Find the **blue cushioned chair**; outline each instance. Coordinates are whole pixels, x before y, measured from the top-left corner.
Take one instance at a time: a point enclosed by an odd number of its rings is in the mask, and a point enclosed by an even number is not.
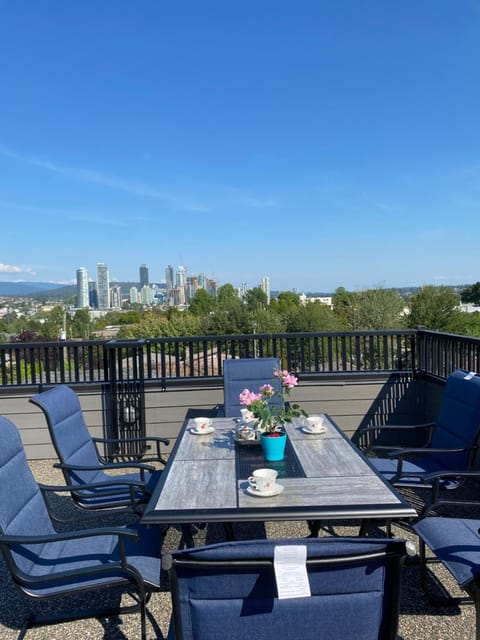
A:
[[[472,501],[437,500],[428,506],[423,515],[413,526],[420,539],[420,566],[422,587],[432,603],[436,605],[450,606],[454,604],[469,602],[475,604],[476,624],[476,640],[480,640],[480,519],[471,517],[465,518],[465,513],[475,509],[478,517],[480,503]],[[437,573],[430,571],[432,563],[442,562],[468,596],[452,596]],[[480,478],[480,471],[464,473],[463,476]],[[427,556],[427,545],[433,553]],[[440,475],[434,479],[439,481]]]
[[[72,491],[72,497],[80,508],[92,510],[116,507],[116,511],[138,510],[138,505],[147,502],[162,470],[146,462],[160,462],[163,466],[165,462],[161,454],[160,444],[168,445],[169,441],[163,438],[135,438],[147,444],[151,440],[156,446],[156,455],[141,462],[104,462],[97,449],[97,444],[119,442],[111,439],[92,438],[86,425],[80,403],[77,395],[68,385],[60,385],[32,397],[31,402],[43,409],[53,444],[60,462],[54,465],[62,470],[67,484],[79,488]],[[97,484],[94,490],[87,489],[84,485]],[[121,469],[128,473],[117,473]],[[115,471],[115,475],[108,473]]]
[[[391,434],[400,433],[402,438],[402,446],[370,446],[366,452],[374,452],[378,457],[369,458],[372,465],[387,479],[396,486],[411,487],[423,487],[431,485],[427,479],[428,474],[439,472],[464,471],[470,469],[477,449],[480,430],[480,376],[458,369],[449,376],[446,382],[438,418],[434,424],[416,426],[394,427],[387,426],[383,428],[372,427],[369,431]],[[427,431],[428,437],[423,447],[407,446],[405,440],[409,432],[416,432],[419,428]]]
[[[223,361],[224,387],[224,399],[223,414],[227,417],[239,417],[241,407],[239,399],[239,394],[246,388],[257,393],[261,385],[267,384],[271,384],[276,390],[281,391],[281,380],[278,378],[274,378],[274,371],[281,368],[280,359],[271,357],[273,358],[258,358],[228,359]],[[274,396],[271,402],[272,406],[282,406],[282,398]]]
[[[49,488],[39,486],[31,473],[19,434],[14,424],[4,417],[0,417],[0,546],[13,581],[26,595],[34,599],[52,600],[78,592],[109,589],[125,586],[135,597],[132,605],[118,605],[102,610],[96,601],[96,608],[81,611],[77,601],[74,611],[53,612],[51,617],[38,617],[33,614],[25,622],[19,637],[23,638],[28,627],[86,617],[100,617],[141,611],[141,638],[146,639],[146,604],[151,593],[160,588],[161,538],[157,528],[148,529],[138,524],[130,527],[100,528],[79,531],[55,532],[43,495]],[[57,492],[59,487],[49,487]]]
[[[238,541],[173,552],[163,557],[163,567],[170,572],[173,619],[168,640],[246,640],[317,640],[322,637],[331,640],[372,640],[397,638],[401,568],[406,551],[406,541],[393,539],[319,538],[321,539]],[[279,599],[272,561],[276,545],[306,544],[307,550],[307,567],[311,596]]]

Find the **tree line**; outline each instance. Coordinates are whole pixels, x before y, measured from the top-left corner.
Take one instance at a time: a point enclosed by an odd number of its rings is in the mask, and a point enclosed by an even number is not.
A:
[[[91,320],[88,309],[78,309],[70,316],[60,304],[47,312],[40,312],[32,316],[18,316],[14,311],[0,319],[0,331],[3,341],[40,341],[57,340],[64,328],[68,339],[95,339],[107,325],[121,325],[117,338],[167,337],[265,333],[377,330],[412,328],[422,326],[427,329],[472,336],[480,336],[480,314],[459,311],[460,296],[448,286],[423,286],[406,300],[395,290],[380,287],[353,292],[339,286],[332,298],[332,307],[319,302],[302,303],[299,295],[291,291],[280,292],[270,303],[260,287],[247,291],[244,300],[240,299],[232,284],[219,287],[216,298],[201,288],[195,295],[188,310],[180,311],[174,308],[145,310],[135,309],[110,312],[100,319]],[[480,294],[480,282],[467,288],[467,297],[471,299]]]

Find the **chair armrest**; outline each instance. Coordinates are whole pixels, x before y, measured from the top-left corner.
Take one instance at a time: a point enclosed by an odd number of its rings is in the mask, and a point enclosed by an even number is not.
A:
[[[0,546],[5,547],[10,551],[10,546],[23,545],[40,545],[65,541],[92,538],[98,536],[116,536],[118,540],[119,559],[107,564],[102,563],[98,566],[79,566],[75,569],[62,569],[65,559],[58,555],[59,570],[36,575],[32,573],[28,574],[18,569],[10,553],[5,553],[5,559],[15,579],[24,586],[29,586],[54,584],[58,585],[59,581],[66,580],[67,584],[73,582],[78,578],[82,579],[98,577],[105,579],[109,575],[118,577],[123,576],[128,580],[132,580],[138,584],[138,571],[128,563],[125,548],[125,537],[135,541],[139,539],[139,534],[135,531],[125,528],[95,528],[86,530],[60,532],[48,535],[32,536],[10,535],[0,535]],[[36,554],[31,553],[34,563]],[[55,562],[55,557],[50,559]]]
[[[123,490],[137,487],[142,490],[146,490],[146,483],[139,481],[133,481],[123,480],[117,483],[107,482],[95,483],[76,485],[52,485],[38,484],[38,485],[42,492],[49,492],[49,491],[58,493],[61,492],[77,492],[80,490],[92,490],[104,488],[111,489],[114,483],[115,487],[122,488]],[[119,493],[118,489],[111,494],[115,495]]]
[[[106,438],[94,437],[92,440],[97,450],[97,454],[102,465],[108,463],[104,462],[105,458],[100,452],[97,445],[104,444],[110,444],[131,443],[135,444],[140,443],[145,443],[148,450],[152,447],[147,443],[155,443],[156,455],[145,459],[146,462],[159,462],[165,465],[167,461],[162,457],[160,445],[168,446],[170,443],[170,439],[156,436],[141,436],[143,437],[127,438]]]
[[[113,443],[119,443],[154,442],[159,444],[163,444],[167,446],[170,444],[170,439],[156,436],[141,436],[143,437],[127,438],[105,438],[93,437],[92,440],[99,443],[104,444]]]
[[[110,535],[120,538],[129,538],[133,540],[138,540],[139,536],[138,532],[127,528],[94,528],[92,529],[71,531],[59,532],[54,534],[33,536],[10,535],[0,534],[0,544],[12,545],[19,544],[42,544],[52,542],[71,540],[83,538]]]
[[[398,448],[392,451],[386,452],[387,456],[391,458],[403,458],[407,455],[427,455],[435,453],[460,453],[470,451],[477,447],[455,448],[453,449],[449,448],[433,448],[429,447],[427,448],[419,447],[417,448]]]
[[[88,465],[75,465],[58,462],[53,464],[54,468],[69,470],[84,471],[110,470],[127,469],[135,469],[141,471],[155,472],[155,466],[138,462],[130,462],[108,463],[90,466]]]
[[[439,471],[425,474],[425,478],[429,480],[443,479],[454,478],[474,478],[476,477],[480,479],[480,470],[468,470],[470,471],[463,470],[455,471],[450,470],[448,471]]]
[[[480,470],[473,470],[467,471],[463,470],[455,471],[449,471],[440,471],[424,474],[425,481],[431,483],[432,489],[432,496],[430,501],[424,506],[419,517],[424,518],[431,510],[436,510],[440,507],[455,507],[476,506],[480,507],[480,500],[451,499],[451,495],[449,491],[449,499],[440,498],[441,489],[449,490],[448,480],[457,481],[464,481],[470,478],[476,478],[480,479]]]
[[[139,506],[143,501],[149,498],[151,494],[144,482],[124,480],[117,483],[112,482],[88,483],[81,485],[52,485],[38,484],[42,494],[55,493],[70,493],[72,497],[79,499],[104,498],[123,498],[128,493],[131,512],[136,513]],[[45,501],[51,519],[57,522],[65,524],[73,522],[79,518],[75,517],[60,517],[52,511],[49,501]],[[83,520],[86,515],[82,515]],[[116,506],[112,503],[112,507]]]
[[[434,427],[436,423],[430,422],[425,423],[410,425],[395,425],[397,424],[387,425],[387,424],[368,427],[362,429],[362,433],[386,429],[394,430],[393,429],[405,430],[426,429],[430,429]]]
[[[367,427],[361,430],[359,434],[359,438],[361,449],[367,453],[374,452],[377,447],[382,447],[399,448],[403,446],[427,446],[431,439],[435,423],[429,422],[420,424],[406,425],[380,425]],[[412,438],[416,439],[412,443]],[[405,438],[406,442],[402,442]]]

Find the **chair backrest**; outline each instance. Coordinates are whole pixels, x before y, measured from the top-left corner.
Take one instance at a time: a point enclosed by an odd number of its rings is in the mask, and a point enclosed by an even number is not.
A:
[[[67,385],[60,385],[33,397],[29,400],[40,407],[44,412],[52,441],[60,462],[67,464],[81,466],[98,466],[99,462],[96,448],[85,422],[82,410],[77,394]],[[101,470],[97,471],[82,471],[68,474],[64,472],[65,480],[70,484],[95,483],[97,478],[101,479]]]
[[[279,358],[258,358],[228,359],[223,361],[224,385],[224,415],[227,417],[239,417],[241,407],[238,395],[246,388],[257,393],[261,385],[270,384],[279,392],[281,388],[281,380],[278,378],[274,378],[274,370],[281,368]],[[279,397],[273,397],[271,402],[272,406],[278,406],[282,407],[282,399]]]
[[[42,494],[28,464],[21,438],[15,425],[5,417],[0,417],[0,530],[2,534],[15,535],[49,535],[55,532]],[[27,554],[23,554],[19,551],[12,554],[15,562],[20,569],[28,573],[33,561]]]
[[[176,640],[224,640],[225,636],[233,640],[252,638],[292,640],[316,640],[320,637],[332,640],[372,640],[395,638],[398,624],[400,579],[403,559],[406,553],[405,540],[353,538],[317,538],[319,539],[259,540],[222,543],[198,548],[176,551],[164,558],[164,569],[170,564],[171,591]],[[278,599],[273,562],[276,545],[305,545],[307,552],[307,569],[311,596]]]
[[[480,431],[480,376],[466,371],[462,369],[458,369],[449,376],[446,382],[443,396],[430,447],[437,448],[466,448],[474,446],[477,442]],[[437,462],[446,469],[456,469],[461,470],[467,467],[472,456],[466,453],[436,455]]]

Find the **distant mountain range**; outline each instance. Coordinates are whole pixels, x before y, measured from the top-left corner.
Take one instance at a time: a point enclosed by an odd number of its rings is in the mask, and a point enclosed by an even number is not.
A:
[[[33,294],[37,294],[41,292],[46,292],[65,287],[57,283],[37,282],[28,282],[24,281],[20,282],[0,282],[0,295],[7,296],[28,296]]]

